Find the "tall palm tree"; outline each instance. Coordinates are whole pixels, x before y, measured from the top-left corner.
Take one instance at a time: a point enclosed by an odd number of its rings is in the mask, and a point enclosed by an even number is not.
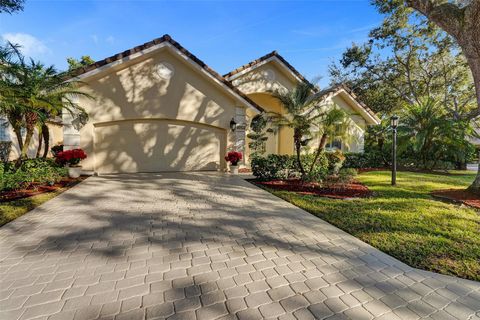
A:
[[[81,96],[92,98],[87,94],[77,89],[80,81],[65,81],[66,74],[58,72],[53,66],[46,66],[31,59],[26,60],[15,45],[8,44],[16,59],[9,59],[0,87],[6,87],[5,94],[5,101],[6,107],[4,111],[15,132],[21,151],[21,159],[27,158],[27,153],[36,127],[41,128],[45,146],[44,157],[48,151],[48,139],[49,135],[47,121],[61,115],[64,110],[72,114],[83,114],[82,118],[86,119],[84,110],[75,100]],[[26,131],[24,139],[21,132],[23,127]]]

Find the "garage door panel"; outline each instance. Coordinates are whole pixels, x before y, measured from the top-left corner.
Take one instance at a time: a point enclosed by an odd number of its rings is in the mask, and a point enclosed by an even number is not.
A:
[[[95,131],[95,157],[96,171],[100,173],[145,172],[172,171],[219,170],[221,165],[221,150],[223,150],[225,138],[225,131],[199,124],[162,121],[126,121],[108,125],[96,126]]]

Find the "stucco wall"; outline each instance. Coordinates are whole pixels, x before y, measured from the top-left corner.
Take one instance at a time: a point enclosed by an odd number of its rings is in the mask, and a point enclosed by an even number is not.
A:
[[[63,131],[62,126],[53,124],[48,124],[50,136],[49,141],[49,149],[55,145],[63,142]],[[15,160],[19,157],[21,153],[15,133],[14,133],[12,128],[9,124],[7,128],[9,138],[12,143],[12,147],[9,158],[11,160]],[[39,141],[38,136],[38,131],[36,128],[27,154],[29,158],[34,158],[36,155]],[[41,155],[43,155],[44,146],[42,143],[42,148]],[[48,155],[51,156],[50,150]]]
[[[290,90],[295,86],[297,80],[289,74],[274,60],[273,60],[243,74],[232,80],[232,83],[239,89],[246,94],[269,92],[277,90],[287,89]]]
[[[161,121],[172,119],[208,125],[223,130],[226,137],[219,155],[222,159],[226,149],[233,148],[235,136],[230,132],[229,125],[230,121],[235,115],[235,109],[239,104],[220,87],[177,55],[166,48],[151,54],[147,54],[141,57],[141,61],[137,60],[122,64],[120,69],[110,69],[109,74],[100,74],[93,78],[87,79],[87,85],[84,90],[94,96],[95,100],[82,98],[79,102],[86,110],[89,115],[89,121],[80,131],[79,145],[90,155],[94,155],[94,143],[96,128],[101,125],[103,135],[108,134],[104,124],[121,120],[154,119]],[[182,143],[189,134],[189,128],[184,131],[165,132],[165,140],[171,141],[175,143],[164,146],[164,151],[173,154],[184,154],[185,151],[171,149],[182,148]],[[168,79],[157,76],[156,68],[161,62],[173,69],[173,75]],[[122,161],[148,161],[150,156],[147,152],[143,154],[126,154]],[[138,132],[131,131],[128,140],[132,143],[144,144]],[[85,170],[94,170],[95,155],[86,159],[83,164]],[[109,155],[96,153],[96,157],[104,157]],[[224,160],[220,159],[220,167],[225,167]],[[133,149],[124,152],[133,153]],[[116,161],[113,157],[108,161]],[[112,125],[111,130],[117,130]]]
[[[363,152],[364,146],[364,137],[366,126],[366,122],[364,118],[355,111],[355,110],[349,103],[342,95],[336,95],[329,98],[322,104],[322,108],[328,109],[335,107],[339,108],[343,110],[349,115],[350,121],[350,125],[348,129],[348,135],[347,139],[342,139],[342,151],[347,152]],[[318,139],[313,139],[308,145],[312,150],[317,147],[318,143]]]

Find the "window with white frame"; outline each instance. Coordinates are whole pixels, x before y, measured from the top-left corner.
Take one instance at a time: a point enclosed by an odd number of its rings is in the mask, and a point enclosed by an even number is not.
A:
[[[342,150],[342,143],[341,139],[337,139],[339,138],[335,139],[332,139],[327,143],[326,148],[328,150]]]
[[[6,119],[2,118],[0,118],[0,141],[10,141],[9,131],[8,122]]]

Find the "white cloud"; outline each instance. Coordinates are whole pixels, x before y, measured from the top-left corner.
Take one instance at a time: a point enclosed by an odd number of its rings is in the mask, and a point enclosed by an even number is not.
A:
[[[92,34],[94,35],[91,35],[91,37],[94,43],[97,44],[98,44],[98,36],[96,34]]]
[[[46,53],[50,52],[47,46],[40,40],[33,36],[29,34],[23,33],[6,33],[1,35],[1,36],[4,41],[8,41],[14,44],[21,46],[20,50],[21,50],[24,55],[29,56],[35,56],[42,55]]]
[[[113,44],[115,42],[115,38],[114,37],[110,35],[110,37],[109,35],[106,39],[106,42],[109,44]]]

